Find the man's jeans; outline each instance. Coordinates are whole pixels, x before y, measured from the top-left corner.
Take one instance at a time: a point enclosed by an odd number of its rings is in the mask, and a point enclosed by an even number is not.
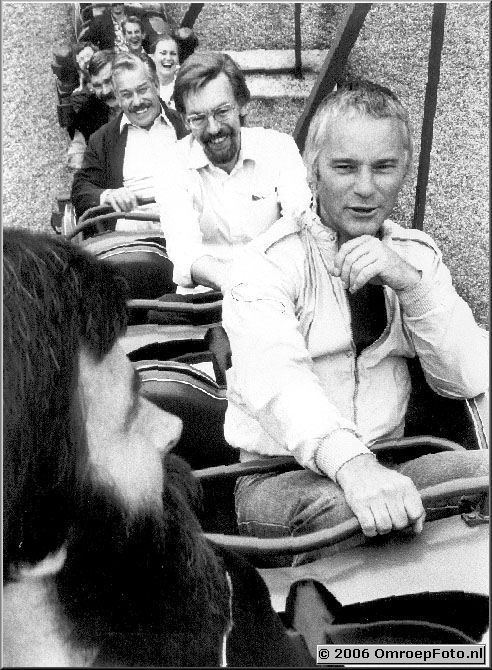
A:
[[[253,474],[238,479],[235,490],[236,511],[240,534],[264,538],[296,536],[334,526],[353,517],[353,513],[346,502],[341,488],[328,478],[307,470],[298,470],[279,474]],[[412,479],[418,490],[437,484],[455,479],[488,475],[488,451],[473,451],[445,452],[426,455],[392,467]],[[440,503],[439,508],[426,508],[426,520],[442,516],[442,507],[457,506],[459,497]],[[299,556],[294,561],[294,565],[311,559]],[[285,565],[285,560],[279,563]]]

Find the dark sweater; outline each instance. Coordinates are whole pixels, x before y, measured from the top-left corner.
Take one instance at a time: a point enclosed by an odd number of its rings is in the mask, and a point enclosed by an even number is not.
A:
[[[123,164],[128,132],[128,125],[120,133],[120,125],[122,112],[117,117],[100,128],[90,138],[84,156],[82,168],[75,174],[72,186],[71,198],[78,219],[87,209],[100,205],[100,194],[107,189],[114,189],[123,187]],[[179,114],[169,108],[161,101],[162,108],[166,116],[172,124],[179,139],[188,134]]]

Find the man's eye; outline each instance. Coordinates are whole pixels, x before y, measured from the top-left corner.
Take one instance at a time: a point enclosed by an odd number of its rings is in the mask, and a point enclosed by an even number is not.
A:
[[[374,169],[379,172],[388,172],[394,169],[395,165],[392,163],[383,163],[376,165]]]
[[[334,169],[338,172],[345,174],[345,173],[349,173],[355,170],[355,166],[354,166],[350,164],[335,164]]]
[[[193,115],[195,116],[190,116],[189,119],[190,122],[195,123],[201,124],[202,123],[206,120],[206,116],[204,115]]]

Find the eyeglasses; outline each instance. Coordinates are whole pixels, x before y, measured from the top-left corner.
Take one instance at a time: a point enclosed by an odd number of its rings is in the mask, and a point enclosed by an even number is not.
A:
[[[190,114],[185,117],[190,127],[197,130],[204,128],[207,124],[209,118],[211,115],[218,124],[227,121],[230,117],[232,112],[236,109],[236,105],[228,103],[217,108],[206,112],[195,114]]]

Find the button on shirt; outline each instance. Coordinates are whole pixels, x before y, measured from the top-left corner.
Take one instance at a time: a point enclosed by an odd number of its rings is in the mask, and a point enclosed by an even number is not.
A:
[[[230,174],[212,164],[197,141],[190,135],[176,143],[176,169],[172,172],[159,164],[156,176],[156,198],[160,206],[162,226],[166,237],[168,253],[174,264],[174,282],[185,287],[193,286],[190,266],[204,254],[225,260],[232,260],[239,249],[267,229],[282,215],[294,215],[309,208],[311,195],[307,182],[305,167],[294,140],[286,134],[264,128],[241,128],[241,148],[237,163]]]

